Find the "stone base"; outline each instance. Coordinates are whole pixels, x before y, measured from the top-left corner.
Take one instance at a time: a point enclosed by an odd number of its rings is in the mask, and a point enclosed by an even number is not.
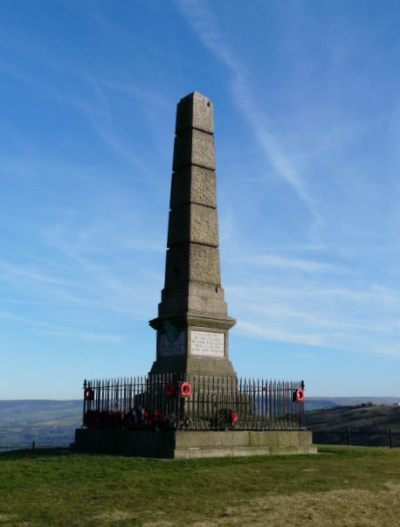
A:
[[[154,362],[150,371],[150,374],[180,374],[183,376],[188,376],[192,375],[197,376],[221,377],[236,378],[236,373],[231,362],[225,358],[219,359],[204,357],[185,356],[181,358],[177,357],[160,358]]]
[[[173,458],[182,459],[208,457],[226,457],[293,454],[317,454],[317,449],[312,443],[312,433],[307,431],[164,431],[118,430],[81,429],[76,429],[73,447],[74,451],[98,454],[108,454],[160,458]]]

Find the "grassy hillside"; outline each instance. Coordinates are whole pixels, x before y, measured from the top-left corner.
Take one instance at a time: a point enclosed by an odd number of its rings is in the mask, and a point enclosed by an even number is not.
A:
[[[375,405],[381,405],[392,406],[395,404],[400,404],[400,397],[306,397],[305,404],[305,409],[310,410],[328,408],[333,408],[343,406],[358,406],[366,403],[371,402]]]
[[[82,401],[58,401],[36,400],[20,400],[18,401],[0,401],[0,446],[15,445],[26,445],[34,441],[40,444],[52,445],[56,446],[67,445],[72,441],[75,428],[81,425],[82,419]]]
[[[57,425],[61,418],[66,424],[70,420],[74,421],[82,416],[82,401],[78,400],[65,401],[49,400],[24,400],[4,401],[0,401],[0,421],[4,422],[29,423],[43,422],[48,421],[51,425],[54,421]]]
[[[313,430],[329,430],[349,427],[363,429],[368,429],[372,428],[385,430],[390,427],[396,427],[400,429],[400,406],[366,405],[359,406],[339,407],[329,409],[315,410],[306,412],[307,425],[313,428]]]
[[[333,443],[331,444],[343,443],[347,441],[347,430],[350,429],[350,440],[352,444],[374,445],[387,445],[390,440],[388,430],[392,429],[392,442],[393,446],[400,447],[400,406],[366,405],[316,410],[306,412],[305,418],[307,425],[314,433],[314,438],[317,443]]]
[[[118,457],[77,455],[50,452],[0,455],[0,524],[8,526],[53,527],[160,526],[259,526],[272,525],[276,527],[292,525],[323,526],[362,526],[397,525],[400,512],[400,450],[325,447],[320,454],[313,456],[300,456],[178,461],[150,460]]]

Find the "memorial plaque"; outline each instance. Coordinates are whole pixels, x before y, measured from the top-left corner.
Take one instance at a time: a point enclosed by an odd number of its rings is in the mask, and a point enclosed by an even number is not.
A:
[[[164,357],[179,355],[185,354],[186,349],[185,340],[185,332],[181,331],[173,340],[169,335],[165,333],[159,335],[158,340],[158,346],[159,356]]]
[[[211,332],[201,331],[191,331],[191,353],[194,355],[198,355],[210,357],[224,357],[224,351],[225,345],[224,339],[225,335],[222,333]]]

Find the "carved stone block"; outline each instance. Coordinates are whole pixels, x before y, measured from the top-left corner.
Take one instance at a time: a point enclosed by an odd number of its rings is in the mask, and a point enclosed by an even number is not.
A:
[[[176,171],[187,166],[192,164],[213,170],[215,170],[214,136],[204,132],[194,129],[189,129],[182,132],[180,135],[176,136],[175,141],[173,165],[173,170]]]
[[[171,287],[177,284],[186,283],[189,279],[189,247],[188,243],[183,245],[179,245],[171,248],[167,251],[166,262],[165,287]]]
[[[168,247],[172,247],[179,244],[187,242],[191,242],[204,244],[216,247],[218,246],[218,232],[217,213],[216,209],[196,204],[188,204],[177,207],[170,211],[168,239]]]
[[[214,133],[214,110],[212,102],[207,97],[197,92],[195,92],[180,100],[177,107],[176,130],[176,134],[188,128],[196,128],[210,133]]]
[[[219,252],[218,248],[192,243],[190,245],[189,268],[189,277],[190,281],[194,281],[211,284],[219,286],[221,282],[220,273],[219,256]]]
[[[172,178],[171,195],[171,200],[170,207],[173,208],[179,205],[190,202],[205,205],[216,208],[216,180],[215,171],[192,165],[174,173]]]

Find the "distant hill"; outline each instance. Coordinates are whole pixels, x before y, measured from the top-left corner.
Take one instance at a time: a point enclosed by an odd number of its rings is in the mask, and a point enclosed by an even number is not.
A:
[[[308,411],[306,413],[306,421],[308,426],[317,431],[340,429],[350,427],[356,429],[368,429],[373,428],[381,430],[392,427],[396,427],[400,429],[400,406],[377,405],[366,403],[358,406],[341,406],[333,408]]]
[[[0,447],[26,445],[31,444],[34,440],[38,445],[55,446],[65,446],[73,441],[74,430],[82,424],[82,401],[26,400],[19,400],[15,401],[0,401]]]
[[[371,402],[375,405],[386,405],[391,406],[395,404],[400,404],[400,397],[325,397],[307,397],[306,395],[305,405],[306,410],[320,409],[325,408],[332,408],[344,406],[355,406]]]
[[[309,411],[305,411],[305,424],[313,431],[315,443],[329,443],[334,444],[350,442],[352,444],[383,446],[391,445],[400,447],[400,405],[375,405],[370,402],[355,406],[340,406]]]
[[[0,401],[0,448],[7,446],[29,446],[34,440],[38,445],[55,446],[66,446],[73,441],[75,428],[81,427],[82,421],[82,400],[65,401],[43,400],[16,400],[12,401]],[[393,426],[397,408],[393,407],[394,403],[400,403],[400,398],[378,397],[352,397],[322,398],[306,398],[305,406],[307,417],[306,424],[316,430],[340,427],[344,429],[348,426],[358,425],[368,421],[371,425],[383,427]],[[384,404],[388,410],[366,411],[348,410],[344,407],[365,404],[369,402],[379,405]],[[378,418],[379,411],[382,415],[381,421]]]

